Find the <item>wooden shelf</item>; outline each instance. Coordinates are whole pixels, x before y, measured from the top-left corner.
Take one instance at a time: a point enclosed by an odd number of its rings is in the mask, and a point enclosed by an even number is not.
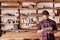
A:
[[[17,9],[26,10],[36,10],[36,8],[19,8]]]
[[[29,14],[22,14],[24,13],[20,14],[20,16],[39,16],[43,14],[40,13],[32,13],[28,15]]]
[[[10,16],[4,15],[0,15],[0,17],[17,17],[15,16]]]
[[[37,24],[35,23],[19,23],[22,24]]]
[[[58,2],[56,3],[60,2],[60,0],[55,0],[55,2]]]
[[[19,9],[17,8],[0,8],[1,9]]]
[[[40,2],[53,2],[53,0],[40,0]],[[38,2],[39,2],[39,1],[38,0]]]
[[[42,9],[56,9],[52,7],[46,7],[44,8],[17,8],[20,9],[28,9],[26,10],[33,9],[37,9],[35,10],[39,9],[37,10]]]
[[[21,8],[18,6],[1,6],[0,9],[16,9],[27,10],[34,10],[45,9],[56,9],[52,7],[48,7],[40,8]]]
[[[58,8],[54,8],[56,9],[60,9],[60,7],[56,7]]]
[[[29,8],[24,8],[12,7],[1,7],[0,9],[15,9],[26,10],[36,10],[36,8],[33,8],[29,9],[31,8],[27,9]]]
[[[20,24],[18,23],[0,23],[3,24]]]
[[[18,11],[23,10],[34,10],[47,9],[53,9],[51,10],[56,9],[60,9],[60,8],[49,7],[37,8],[37,6],[36,4],[36,8],[31,8],[27,7],[29,8],[24,8],[20,7],[20,3],[19,5],[16,5],[12,6],[14,5],[10,6],[12,5],[5,6],[1,6],[0,9],[18,9],[16,10],[21,9]],[[13,1],[18,3],[18,1],[23,2],[53,2],[53,0],[26,0],[28,1],[24,0],[14,0],[16,1],[12,0],[8,0],[10,1],[7,0],[8,1],[7,2],[11,1],[9,2],[13,2]],[[35,17],[39,17],[43,15],[36,12],[34,15],[32,12],[30,16],[30,14],[28,15],[23,16],[25,15],[20,16],[22,15],[19,16],[25,18],[27,17],[34,16]],[[0,17],[15,17],[17,16],[12,16],[0,15]],[[37,24],[33,22],[34,23],[26,23],[22,22],[24,23],[20,22],[20,24]],[[2,0],[1,2],[5,2],[7,1],[6,0]],[[9,23],[12,24],[19,24],[17,23]],[[0,23],[3,24],[5,23]],[[57,1],[59,0],[55,0]],[[21,19],[21,18],[20,17],[20,19]],[[8,24],[8,23],[7,22],[7,24]],[[32,29],[33,29],[33,28],[32,27]]]
[[[1,8],[17,8],[19,6],[1,6]]]
[[[42,9],[54,9],[56,8],[47,7],[45,8],[40,8],[37,10]]]
[[[22,2],[52,2],[54,0],[0,0],[0,2],[19,2],[17,1]]]

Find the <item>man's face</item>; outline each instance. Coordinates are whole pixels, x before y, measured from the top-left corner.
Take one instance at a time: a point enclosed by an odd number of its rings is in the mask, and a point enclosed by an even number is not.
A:
[[[47,15],[43,15],[43,19],[48,19],[49,16]]]

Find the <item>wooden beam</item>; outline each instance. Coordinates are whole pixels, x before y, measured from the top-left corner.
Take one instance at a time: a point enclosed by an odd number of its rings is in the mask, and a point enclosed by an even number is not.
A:
[[[19,2],[17,1],[22,2],[37,2],[37,0],[0,0],[0,2]]]
[[[22,2],[52,2],[54,0],[0,0],[0,2],[19,2],[17,1]]]
[[[55,0],[55,2],[60,2],[60,0]]]

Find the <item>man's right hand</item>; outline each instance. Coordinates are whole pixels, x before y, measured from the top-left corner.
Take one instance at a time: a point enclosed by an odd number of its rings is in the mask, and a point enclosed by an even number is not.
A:
[[[37,33],[39,33],[43,32],[43,30],[38,30]]]

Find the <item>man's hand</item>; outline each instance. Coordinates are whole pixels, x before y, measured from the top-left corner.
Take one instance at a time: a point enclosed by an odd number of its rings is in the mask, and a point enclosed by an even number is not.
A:
[[[39,33],[43,32],[43,30],[38,30],[37,33]]]
[[[50,30],[45,31],[48,33],[54,33]]]

